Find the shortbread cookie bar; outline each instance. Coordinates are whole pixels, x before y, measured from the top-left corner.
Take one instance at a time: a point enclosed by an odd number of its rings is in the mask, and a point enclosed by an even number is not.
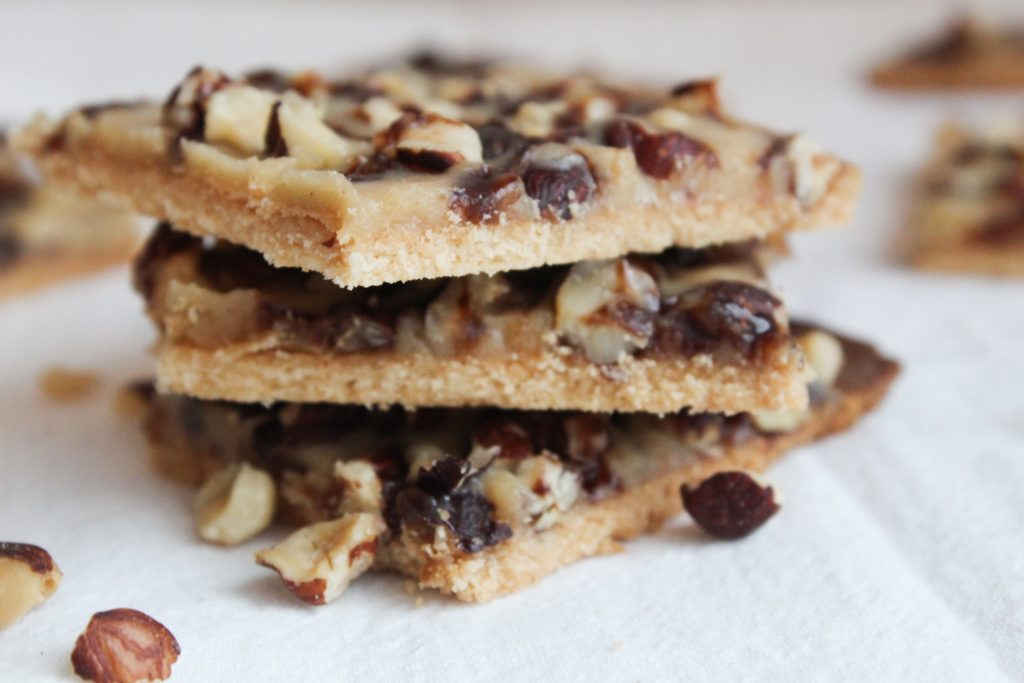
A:
[[[585,75],[553,76],[501,64],[453,63],[425,58],[344,80],[329,81],[309,72],[292,76],[263,72],[235,80],[216,70],[196,68],[160,104],[118,103],[82,108],[57,121],[38,120],[24,131],[20,142],[53,174],[89,191],[117,196],[141,213],[167,219],[189,232],[227,239],[262,252],[274,265],[317,271],[342,286],[368,286],[398,281],[496,272],[662,250],[670,246],[696,247],[762,237],[776,231],[843,223],[849,219],[860,182],[857,170],[799,135],[781,135],[733,120],[721,110],[713,81],[688,82],[666,92],[622,89]]]
[[[58,281],[127,261],[137,244],[136,221],[123,211],[111,208],[92,200],[83,199],[46,184],[40,184],[25,160],[18,157],[7,148],[5,139],[0,133],[0,297],[22,293]]]
[[[244,462],[246,474],[229,487],[231,506],[255,515],[270,504],[258,482],[269,473],[279,488],[278,507],[291,522],[310,525],[270,551],[260,553],[260,561],[277,569],[300,597],[316,604],[331,600],[360,572],[369,567],[393,570],[414,578],[422,588],[434,588],[467,601],[484,601],[524,587],[576,560],[621,549],[619,542],[654,529],[680,510],[680,484],[698,482],[714,472],[739,469],[762,470],[787,450],[849,426],[881,399],[898,368],[867,345],[816,329],[801,328],[817,371],[810,409],[786,414],[743,414],[731,416],[682,412],[666,416],[459,409],[369,411],[358,407],[321,404],[278,404],[271,406],[210,402],[147,391],[147,430],[160,471],[195,486]],[[222,533],[231,525],[220,519]]]
[[[956,271],[971,271],[997,275],[1024,275],[1024,122],[1015,122],[974,130],[956,124],[948,124],[937,137],[937,149],[922,174],[917,204],[913,213],[908,246],[910,260],[919,267]]]
[[[674,412],[686,406],[701,411],[737,412],[754,409],[802,409],[807,400],[804,362],[790,332],[782,301],[769,291],[756,245],[746,244],[696,250],[671,249],[656,255],[639,255],[505,273],[417,281],[350,290],[336,286],[318,274],[269,266],[257,252],[223,242],[211,243],[164,225],[155,233],[137,260],[135,282],[163,336],[158,347],[158,380],[161,390],[209,399],[261,402],[280,400],[419,406],[484,405],[521,408]]]
[[[883,65],[873,72],[873,82],[880,87],[896,89],[1024,89],[1024,30],[988,24],[972,17],[957,20],[943,35],[903,56]]]

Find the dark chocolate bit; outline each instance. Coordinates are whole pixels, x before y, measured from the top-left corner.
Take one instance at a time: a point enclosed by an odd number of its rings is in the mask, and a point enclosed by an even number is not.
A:
[[[981,45],[978,24],[969,18],[964,18],[957,21],[950,27],[945,35],[912,51],[909,56],[913,59],[926,61],[947,62],[962,59],[978,49]]]
[[[318,320],[311,325],[310,336],[311,342],[318,346],[346,353],[352,353],[392,347],[395,339],[395,332],[392,326],[383,321],[374,319],[367,315],[351,312],[344,312],[335,316]]]
[[[153,296],[157,274],[169,257],[177,253],[192,249],[197,250],[201,248],[201,240],[186,233],[175,230],[170,223],[161,222],[150,237],[141,251],[135,258],[133,266],[133,287],[147,299]]]
[[[537,201],[538,209],[543,216],[551,220],[570,219],[573,215],[573,206],[583,205],[596,190],[597,185],[586,159],[577,152],[569,152],[561,160],[531,159],[529,154],[524,158],[520,174],[526,194]]]
[[[982,225],[969,239],[973,242],[997,247],[999,246],[1024,245],[1024,205],[1015,211],[997,217]]]
[[[79,112],[88,119],[93,119],[103,113],[110,111],[135,108],[146,104],[145,100],[113,100],[80,107]]]
[[[607,125],[604,136],[606,144],[616,147],[632,149],[639,168],[646,174],[659,179],[665,179],[682,169],[697,159],[704,159],[707,166],[718,167],[717,157],[706,144],[676,131],[661,133],[650,133],[637,123],[623,119],[616,119]]]
[[[378,179],[384,174],[389,171],[399,167],[398,161],[393,157],[383,153],[375,153],[359,162],[354,168],[346,174],[350,181],[355,182],[374,180]]]
[[[8,267],[12,265],[19,260],[23,252],[23,246],[20,240],[16,236],[8,234],[0,234],[0,269]]]
[[[783,135],[774,137],[769,145],[758,159],[758,165],[763,171],[767,171],[770,167],[775,158],[780,156],[785,153],[792,139],[793,135]]]
[[[381,90],[354,80],[331,81],[327,85],[328,92],[333,96],[347,98],[361,104],[370,98],[384,94]]]
[[[779,507],[775,500],[773,488],[762,486],[746,473],[735,471],[716,473],[694,489],[685,484],[681,487],[681,495],[685,509],[702,529],[715,538],[731,540],[746,536],[761,526],[778,511]]]
[[[502,213],[522,195],[523,187],[516,175],[512,173],[497,173],[486,165],[462,174],[457,180],[449,201],[449,207],[470,223],[493,223],[498,221]]]
[[[656,351],[689,355],[711,352],[725,345],[748,357],[758,357],[762,351],[786,337],[774,318],[782,303],[763,289],[744,283],[729,281],[714,281],[694,288],[682,294],[676,301],[665,306],[655,322],[654,340],[651,346]]]
[[[0,557],[14,560],[27,564],[35,574],[46,574],[54,569],[55,564],[49,552],[38,546],[30,544],[11,542],[0,542]]]
[[[272,91],[278,93],[283,93],[291,87],[291,80],[290,76],[280,71],[269,68],[252,70],[244,74],[242,78],[243,82],[254,87]]]
[[[501,159],[517,158],[529,145],[528,139],[497,121],[492,121],[475,128],[481,141],[483,161],[491,162],[492,166],[500,166],[494,162]]]
[[[482,448],[498,448],[496,457],[514,460],[519,460],[528,457],[536,452],[531,436],[519,422],[511,418],[498,418],[480,425],[473,440]]]
[[[163,106],[163,120],[165,125],[178,132],[174,149],[177,154],[177,142],[183,139],[192,140],[203,140],[205,133],[205,122],[207,102],[212,95],[233,82],[226,76],[218,72],[209,72],[200,66],[196,66],[186,76],[183,82],[174,88]],[[188,101],[181,101],[185,92],[188,96]]]
[[[485,59],[476,59],[454,58],[436,51],[427,49],[414,53],[407,60],[407,64],[417,70],[432,75],[455,76],[462,76],[476,78],[483,77],[493,61]]]
[[[720,104],[716,81],[704,79],[690,81],[682,83],[673,88],[671,92],[673,97],[684,99],[687,108],[693,111],[715,115],[720,114]]]
[[[458,153],[426,149],[416,150],[405,148],[397,148],[395,156],[398,161],[411,170],[428,173],[442,173],[463,160],[462,155]]]
[[[282,134],[279,111],[282,103],[279,101],[273,105],[268,121],[264,138],[264,148],[266,157],[284,157],[288,155],[288,146]]]
[[[614,325],[637,337],[648,338],[653,334],[656,312],[646,308],[642,308],[626,301],[618,301],[612,304],[603,306],[587,316],[585,320],[586,324],[595,326],[608,325]]]
[[[462,459],[448,456],[419,472],[415,480],[398,490],[385,515],[393,534],[404,528],[433,539],[433,529],[439,526],[447,527],[454,535],[461,550],[472,553],[497,544],[511,537],[513,532],[508,525],[494,520],[494,505],[477,490],[464,486],[468,476],[468,464]]]

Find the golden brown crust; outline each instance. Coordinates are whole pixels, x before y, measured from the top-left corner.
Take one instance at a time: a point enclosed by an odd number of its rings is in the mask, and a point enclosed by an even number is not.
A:
[[[467,602],[483,602],[522,589],[560,568],[586,557],[618,551],[620,542],[657,529],[668,519],[681,511],[680,486],[684,483],[698,483],[715,472],[734,470],[762,471],[791,449],[849,428],[882,399],[897,371],[896,363],[882,360],[855,392],[845,392],[840,400],[830,404],[793,432],[777,436],[754,439],[730,448],[720,457],[701,460],[635,488],[566,515],[558,526],[543,533],[520,537],[473,555],[422,562],[422,554],[415,555],[398,551],[391,557],[386,550],[381,561],[404,574],[417,579],[421,588],[436,589]]]
[[[416,579],[421,587],[440,590],[468,602],[483,602],[522,588],[581,558],[621,550],[620,542],[657,528],[682,508],[678,489],[683,482],[699,482],[714,472],[739,469],[763,470],[788,450],[850,427],[881,400],[898,371],[898,364],[883,357],[868,345],[842,338],[845,362],[835,384],[837,393],[813,410],[811,418],[793,431],[772,436],[761,434],[726,447],[715,456],[695,457],[681,468],[598,502],[580,504],[563,516],[555,527],[542,532],[522,535],[476,553],[439,553],[432,556],[417,545],[393,545],[379,551],[378,567],[396,571]],[[175,443],[173,433],[152,432],[153,458],[159,470],[176,480],[196,486],[224,464],[214,454],[191,451],[186,443]],[[662,443],[644,454],[651,458],[665,458],[673,447]],[[283,518],[303,523],[303,513],[285,506]]]
[[[98,146],[81,144],[72,151],[43,152],[42,132],[27,131],[21,143],[34,150],[47,173],[88,193],[111,195],[139,213],[171,220],[177,227],[201,235],[213,235],[260,250],[276,266],[294,266],[316,271],[345,286],[365,286],[404,280],[512,270],[543,265],[613,257],[630,252],[657,252],[673,245],[695,247],[764,237],[774,232],[839,225],[850,221],[860,186],[859,170],[843,163],[814,207],[805,211],[795,197],[765,199],[754,194],[719,199],[681,200],[678,191],[663,187],[651,203],[631,206],[628,217],[600,206],[575,219],[554,224],[544,220],[522,220],[495,225],[466,224],[449,212],[413,211],[403,218],[387,216],[388,195],[363,203],[361,212],[370,212],[367,224],[378,228],[346,232],[354,208],[342,202],[344,192],[334,192],[334,205],[311,199],[305,206],[286,193],[255,188],[251,183],[218,183],[186,166],[172,166],[162,159],[118,158]],[[437,190],[425,188],[417,204],[435,206]],[[623,222],[643,229],[622,230]],[[406,198],[410,189],[392,188]]]
[[[428,406],[486,405],[538,409],[571,409],[609,412],[618,411],[673,412],[687,405],[699,411],[736,412],[751,410],[802,409],[808,400],[801,357],[794,350],[780,355],[777,364],[715,366],[710,356],[664,360],[627,360],[614,369],[626,377],[605,376],[599,366],[575,356],[563,356],[547,349],[534,358],[465,356],[448,359],[416,354],[404,356],[387,352],[332,354],[252,350],[243,345],[217,351],[167,343],[159,347],[157,372],[160,390],[202,398],[250,402],[290,401]]]
[[[11,266],[0,271],[0,298],[19,295],[62,281],[74,278],[126,263],[134,251],[136,244],[132,242],[114,246],[106,250],[86,253],[55,253],[24,256]]]

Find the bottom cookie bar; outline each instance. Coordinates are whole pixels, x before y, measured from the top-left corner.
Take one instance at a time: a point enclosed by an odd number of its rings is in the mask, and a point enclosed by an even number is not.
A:
[[[728,470],[761,470],[790,449],[850,426],[881,399],[899,367],[865,344],[817,330],[799,328],[808,338],[808,360],[817,372],[810,409],[799,413],[646,415],[477,409],[369,410],[359,407],[321,404],[278,404],[270,406],[204,401],[140,389],[147,406],[146,426],[159,470],[183,482],[203,485],[197,502],[199,533],[210,540],[230,543],[257,534],[270,520],[276,486],[279,517],[307,525],[257,559],[276,570],[299,597],[317,605],[334,599],[357,575],[370,568],[392,570],[465,601],[485,601],[524,587],[578,559],[619,550],[620,542],[656,528],[681,509],[680,486]]]

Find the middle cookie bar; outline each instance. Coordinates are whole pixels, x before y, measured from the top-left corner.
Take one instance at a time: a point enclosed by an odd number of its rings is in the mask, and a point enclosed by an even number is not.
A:
[[[804,361],[781,300],[768,289],[762,265],[767,247],[753,243],[625,257],[497,274],[434,279],[346,290],[314,273],[271,266],[256,252],[240,246],[192,237],[165,224],[155,233],[136,262],[135,283],[162,335],[158,350],[158,388],[199,398],[252,402],[292,401],[429,406],[487,405],[510,408],[671,413],[686,407],[699,411],[801,410],[808,405]]]

